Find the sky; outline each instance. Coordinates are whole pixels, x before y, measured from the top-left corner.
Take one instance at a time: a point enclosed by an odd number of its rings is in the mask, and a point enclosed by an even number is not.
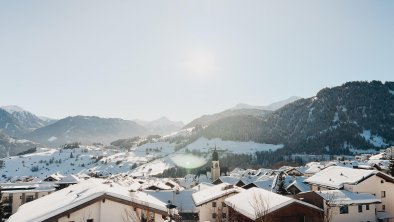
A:
[[[340,85],[348,81],[363,80],[394,81],[394,1],[336,0],[327,1],[311,0],[261,0],[253,1],[213,0],[123,1],[79,0],[39,1],[0,0],[0,105],[17,105],[38,115],[59,118],[76,115],[89,115],[150,120],[165,116],[173,120],[189,121],[202,115],[219,112],[241,103],[256,105],[265,105],[293,96],[312,97],[322,88]]]

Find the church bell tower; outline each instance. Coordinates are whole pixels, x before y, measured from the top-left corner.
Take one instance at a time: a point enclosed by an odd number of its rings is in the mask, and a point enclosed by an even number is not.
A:
[[[211,174],[212,182],[213,182],[219,178],[220,176],[220,168],[218,154],[216,150],[216,146],[213,152],[212,159]]]

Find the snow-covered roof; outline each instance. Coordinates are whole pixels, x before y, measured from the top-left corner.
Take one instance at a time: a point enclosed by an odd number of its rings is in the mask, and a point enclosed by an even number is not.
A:
[[[49,178],[53,178],[54,180],[59,181],[64,177],[66,177],[58,172],[55,172],[57,173],[52,174],[43,180],[48,180]]]
[[[197,212],[198,208],[196,207],[192,198],[192,194],[196,191],[192,190],[184,190],[176,192],[177,191],[171,191],[165,190],[167,191],[143,191],[155,197],[163,202],[168,202],[168,200],[171,200],[172,204],[176,205],[179,212],[186,213]]]
[[[67,175],[63,177],[59,178],[61,179],[57,181],[56,184],[74,184],[79,182],[80,181],[78,177],[74,175],[70,174],[68,175]]]
[[[344,167],[336,166],[331,166],[312,176],[306,179],[305,182],[312,184],[317,184],[323,186],[339,189],[343,187],[344,184],[355,184],[368,177],[377,173],[377,171],[372,170],[356,169]]]
[[[54,191],[56,185],[52,183],[41,183],[43,182],[38,183],[24,182],[20,182],[16,183],[2,183],[0,184],[3,193],[11,193],[30,192],[43,192]]]
[[[265,215],[265,213],[269,213],[295,202],[301,204],[320,210],[320,209],[310,204],[294,199],[271,192],[263,189],[257,188],[250,188],[252,189],[245,190],[237,194],[225,199],[225,203],[236,211],[249,218],[255,220]]]
[[[226,183],[234,185],[238,183],[240,180],[239,178],[231,176],[221,176],[216,180],[220,180],[222,183]],[[214,185],[216,182],[217,181],[213,181]]]
[[[20,207],[16,213],[9,218],[8,222],[18,222],[25,221],[36,222],[45,220],[64,212],[89,201],[104,195],[108,195],[117,198],[147,206],[165,212],[167,211],[166,204],[154,197],[144,192],[129,192],[127,188],[116,183],[110,182],[100,179],[88,179],[90,180],[83,181],[78,184],[70,186],[66,188],[25,204]]]
[[[228,183],[223,183],[216,185],[197,192],[192,195],[195,205],[198,206],[221,197],[233,193],[237,193],[243,190],[245,190],[241,188],[236,186],[234,186]]]
[[[311,190],[310,186],[307,183],[306,185],[303,181],[305,180],[301,177],[296,177],[293,182],[292,182],[288,185],[286,189],[288,189],[292,186],[294,186],[299,190],[301,191],[299,192],[306,192]]]
[[[356,193],[344,190],[325,190],[315,192],[319,195],[331,205],[355,204],[381,203],[380,199],[373,195],[368,193]]]
[[[269,190],[269,192],[272,188],[273,181],[273,177],[268,178],[255,181],[253,183],[256,187],[261,188],[267,190]]]
[[[203,183],[200,183],[190,189],[192,189],[198,191],[203,190],[210,187],[214,186],[213,184],[205,182],[201,182]]]
[[[384,153],[381,153],[374,155],[370,157],[369,156],[369,160],[379,160],[384,158]]]

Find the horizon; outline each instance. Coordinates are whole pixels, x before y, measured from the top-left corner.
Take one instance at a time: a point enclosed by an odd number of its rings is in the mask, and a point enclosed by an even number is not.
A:
[[[88,116],[104,118],[118,118],[126,120],[135,121],[140,121],[151,122],[159,120],[164,118],[171,121],[176,122],[181,122],[185,125],[186,125],[195,119],[200,117],[204,115],[209,115],[214,114],[216,113],[205,113],[195,117],[191,120],[186,122],[181,120],[172,119],[166,116],[161,116],[155,119],[148,120],[139,118],[138,117],[131,119],[127,119],[119,117],[116,117],[112,116],[106,117],[95,115],[80,115],[82,114],[64,116],[64,117],[55,118],[48,116],[43,116],[39,114],[34,113],[29,110],[26,109],[22,106],[15,104],[7,104],[9,105],[0,104],[0,108],[10,107],[18,109],[21,111],[26,111],[32,113],[38,117],[41,118],[47,118],[56,120],[60,120],[68,117],[83,116]],[[235,107],[238,105],[242,105],[261,106],[268,106],[272,104],[272,103],[268,104],[258,105],[242,103],[237,103],[237,104],[224,110],[218,111],[221,112]],[[273,103],[279,102],[295,97],[297,97],[301,99],[302,97],[295,96],[291,96],[291,97],[278,101],[274,101]]]
[[[186,123],[205,114],[217,113],[241,103],[259,106],[266,105],[294,96],[305,98],[313,97],[321,88],[337,86],[349,81],[393,81],[394,64],[392,60],[394,56],[394,2],[390,1],[346,1],[252,1],[248,2],[230,1],[205,1],[187,2],[178,0],[166,2],[146,2],[96,1],[92,2],[68,1],[59,2],[47,1],[21,3],[16,1],[0,3],[0,76],[3,82],[0,92],[1,105],[15,104],[37,115],[58,119],[78,115],[151,121],[162,117]]]

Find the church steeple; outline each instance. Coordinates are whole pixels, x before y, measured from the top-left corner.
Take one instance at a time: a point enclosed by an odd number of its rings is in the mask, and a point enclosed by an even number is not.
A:
[[[216,146],[215,148],[212,155],[212,161],[218,161],[219,159],[218,158],[218,154],[216,150]]]
[[[220,170],[219,161],[218,152],[216,150],[216,146],[215,148],[212,155],[212,159],[211,174],[212,182],[213,182],[219,178],[220,176]]]

